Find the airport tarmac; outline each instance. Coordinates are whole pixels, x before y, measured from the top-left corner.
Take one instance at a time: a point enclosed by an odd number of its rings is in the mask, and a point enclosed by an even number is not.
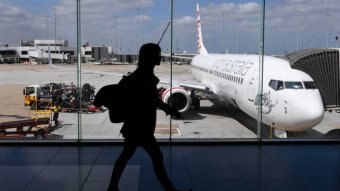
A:
[[[30,65],[16,64],[8,65],[4,64],[0,66],[0,102],[2,106],[0,108],[0,122],[10,121],[23,119],[29,117],[29,111],[24,107],[22,90],[24,86],[35,84],[43,84],[53,82],[58,83],[63,82],[68,84],[71,83],[77,84],[77,80],[76,65],[56,65],[59,67],[67,67],[75,70],[69,70],[53,69],[46,65]],[[215,106],[209,100],[202,100],[200,111],[195,111],[191,110],[183,114],[183,119],[175,119],[171,120],[172,126],[172,138],[178,139],[255,139],[257,136],[253,129],[245,126],[245,123],[236,118],[233,111],[226,107]],[[119,132],[122,124],[112,124],[109,120],[107,111],[96,113],[82,113],[81,118],[82,123],[79,137],[83,139],[122,139]],[[116,74],[118,76],[110,76],[85,72],[81,73],[81,84],[88,83],[96,87],[96,91],[106,85],[118,82],[120,79],[119,75],[133,71],[137,65],[104,65],[82,64],[82,71],[92,71]],[[78,139],[78,113],[60,113],[59,119],[63,122],[47,136],[47,139]],[[323,138],[325,134],[340,129],[340,114],[335,112],[325,112],[325,118],[321,123],[312,129],[298,135],[303,138]],[[157,120],[156,137],[161,138],[168,139],[170,130],[170,118],[163,112],[159,110]],[[174,80],[193,80],[191,73],[190,65],[173,65],[172,69]],[[155,69],[156,75],[162,80],[166,80],[170,79],[170,64],[163,63]],[[160,86],[166,87],[167,85],[160,84]],[[32,139],[32,137],[28,137],[24,139]]]

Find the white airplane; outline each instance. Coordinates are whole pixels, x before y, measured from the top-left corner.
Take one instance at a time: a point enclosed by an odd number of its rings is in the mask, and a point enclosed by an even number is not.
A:
[[[231,105],[241,110],[248,115],[255,119],[258,117],[258,105],[262,104],[262,122],[274,128],[275,135],[283,138],[287,138],[287,131],[294,132],[300,132],[311,128],[318,124],[323,120],[324,112],[324,107],[320,93],[311,77],[307,74],[298,70],[292,69],[288,61],[279,58],[268,56],[264,56],[263,75],[263,88],[262,103],[259,102],[258,84],[259,78],[259,55],[235,54],[208,54],[203,42],[199,6],[197,3],[197,8],[198,54],[192,58],[191,64],[192,72],[195,82],[184,81],[180,82],[175,82],[173,87],[165,90],[161,97],[164,102],[169,103],[171,98],[171,104],[181,112],[185,112],[191,107],[199,108],[199,100],[195,93],[202,91],[211,99],[216,99],[226,105]],[[113,76],[123,76],[120,74],[114,74],[106,72],[83,71],[85,73],[96,73]],[[70,70],[66,68],[57,67],[50,63],[50,67]],[[160,83],[170,83],[161,79]],[[184,59],[188,59],[188,57],[178,57]]]
[[[307,74],[298,70],[292,69],[288,61],[279,58],[268,56],[264,56],[263,73],[263,88],[262,103],[259,102],[258,84],[259,78],[259,55],[235,54],[209,54],[203,44],[199,5],[197,4],[198,55],[194,56],[191,63],[193,77],[199,82],[197,83],[190,83],[184,82],[178,83],[178,87],[172,87],[172,95],[176,98],[172,104],[182,112],[188,110],[193,101],[197,106],[197,101],[192,91],[205,91],[210,97],[226,104],[230,104],[256,119],[258,116],[258,105],[262,104],[262,117],[263,123],[274,127],[275,135],[281,137],[287,137],[287,131],[298,132],[306,130],[315,126],[323,120],[324,112],[324,107],[320,93],[311,77]],[[169,102],[170,92],[168,88],[162,97],[164,102]],[[191,89],[191,93],[187,92]]]

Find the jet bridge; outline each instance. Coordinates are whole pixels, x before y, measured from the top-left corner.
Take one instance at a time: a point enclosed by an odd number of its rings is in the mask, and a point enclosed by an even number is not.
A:
[[[294,52],[286,55],[284,58],[290,62],[292,68],[300,70],[310,75],[314,80],[318,87],[320,91],[325,108],[329,110],[333,109],[337,109],[337,112],[340,108],[340,72],[339,53],[340,49],[316,49],[307,49]]]

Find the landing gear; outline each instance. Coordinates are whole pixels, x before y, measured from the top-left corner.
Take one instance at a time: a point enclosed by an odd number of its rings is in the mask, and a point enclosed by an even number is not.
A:
[[[200,103],[201,97],[197,95],[195,91],[193,89],[190,94],[191,102],[191,108],[194,110],[199,110],[200,108]]]
[[[193,97],[192,100],[191,108],[194,110],[199,110],[200,108],[200,99],[197,97]]]

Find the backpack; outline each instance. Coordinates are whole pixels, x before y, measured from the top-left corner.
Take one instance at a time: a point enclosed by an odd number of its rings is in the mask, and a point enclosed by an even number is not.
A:
[[[123,94],[122,89],[119,84],[113,84],[102,87],[99,91],[98,91],[93,102],[94,106],[99,107],[104,106],[109,109],[109,113],[110,121],[113,123],[119,123],[124,122],[126,108]]]

